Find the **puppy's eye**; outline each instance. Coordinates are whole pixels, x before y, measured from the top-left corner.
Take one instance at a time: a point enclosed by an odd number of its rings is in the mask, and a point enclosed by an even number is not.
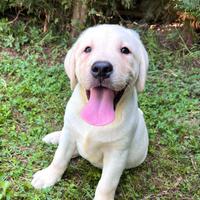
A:
[[[87,46],[84,50],[85,53],[90,53],[92,50],[93,49],[89,46]]]
[[[123,47],[122,49],[121,47],[121,53],[126,54],[127,54],[131,53],[129,49],[127,47]]]

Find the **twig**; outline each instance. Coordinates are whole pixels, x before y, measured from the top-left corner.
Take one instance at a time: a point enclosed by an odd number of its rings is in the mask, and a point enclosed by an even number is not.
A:
[[[12,24],[17,20],[19,16],[22,11],[23,10],[19,10],[16,16],[12,21],[8,22],[8,24]]]
[[[184,46],[186,50],[190,53],[191,53],[191,52],[188,47],[183,38],[180,33],[179,36],[179,37],[183,43]]]
[[[197,170],[197,165],[193,157],[191,155],[191,162],[194,170]]]
[[[177,77],[179,76],[170,69],[167,70],[175,77]]]
[[[48,31],[48,25],[50,20],[50,16],[46,10],[45,12],[45,19],[44,23],[43,30],[44,33]]]

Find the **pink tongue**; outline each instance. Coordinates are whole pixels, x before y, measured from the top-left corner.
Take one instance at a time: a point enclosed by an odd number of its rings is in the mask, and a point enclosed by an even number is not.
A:
[[[93,88],[91,89],[90,90],[90,97],[88,102],[81,112],[81,117],[88,123],[92,125],[101,126],[111,123],[114,120],[115,116],[113,101],[114,101],[114,93],[112,90],[105,88]]]

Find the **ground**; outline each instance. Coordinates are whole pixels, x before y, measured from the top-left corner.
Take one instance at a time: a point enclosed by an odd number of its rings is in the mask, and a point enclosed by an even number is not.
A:
[[[78,158],[72,160],[62,179],[53,187],[42,190],[35,190],[30,184],[33,173],[49,165],[55,152],[56,146],[44,144],[41,139],[48,133],[56,130],[60,130],[63,124],[63,118],[65,106],[71,94],[69,83],[63,68],[63,60],[67,47],[65,43],[67,39],[63,39],[59,44],[55,43],[54,38],[51,33],[43,34],[33,27],[30,32],[15,44],[6,40],[1,43],[0,54],[0,144],[1,151],[0,164],[0,199],[28,199],[40,200],[47,199],[88,200],[93,198],[96,186],[102,171],[94,167],[84,159]],[[137,29],[141,34],[150,58],[150,63],[146,87],[144,92],[139,95],[139,104],[144,113],[149,133],[150,141],[148,156],[144,163],[135,169],[125,170],[120,181],[116,194],[116,200],[155,199],[200,199],[199,169],[200,165],[200,139],[199,130],[200,120],[199,99],[200,89],[199,85],[200,75],[200,51],[195,43],[190,49],[185,42],[179,29],[167,30],[155,30],[150,28],[143,30]]]

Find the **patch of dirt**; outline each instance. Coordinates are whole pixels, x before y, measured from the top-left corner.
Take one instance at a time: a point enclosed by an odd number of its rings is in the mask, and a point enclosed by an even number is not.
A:
[[[26,121],[26,120],[22,113],[20,113],[17,109],[13,108],[12,113],[14,120],[15,118],[16,126],[16,130],[18,133],[23,132],[27,132]]]
[[[4,48],[0,47],[0,52],[5,52],[9,54],[10,56],[15,57],[19,56],[19,53],[15,50],[11,48]],[[0,58],[2,58],[1,56]]]

